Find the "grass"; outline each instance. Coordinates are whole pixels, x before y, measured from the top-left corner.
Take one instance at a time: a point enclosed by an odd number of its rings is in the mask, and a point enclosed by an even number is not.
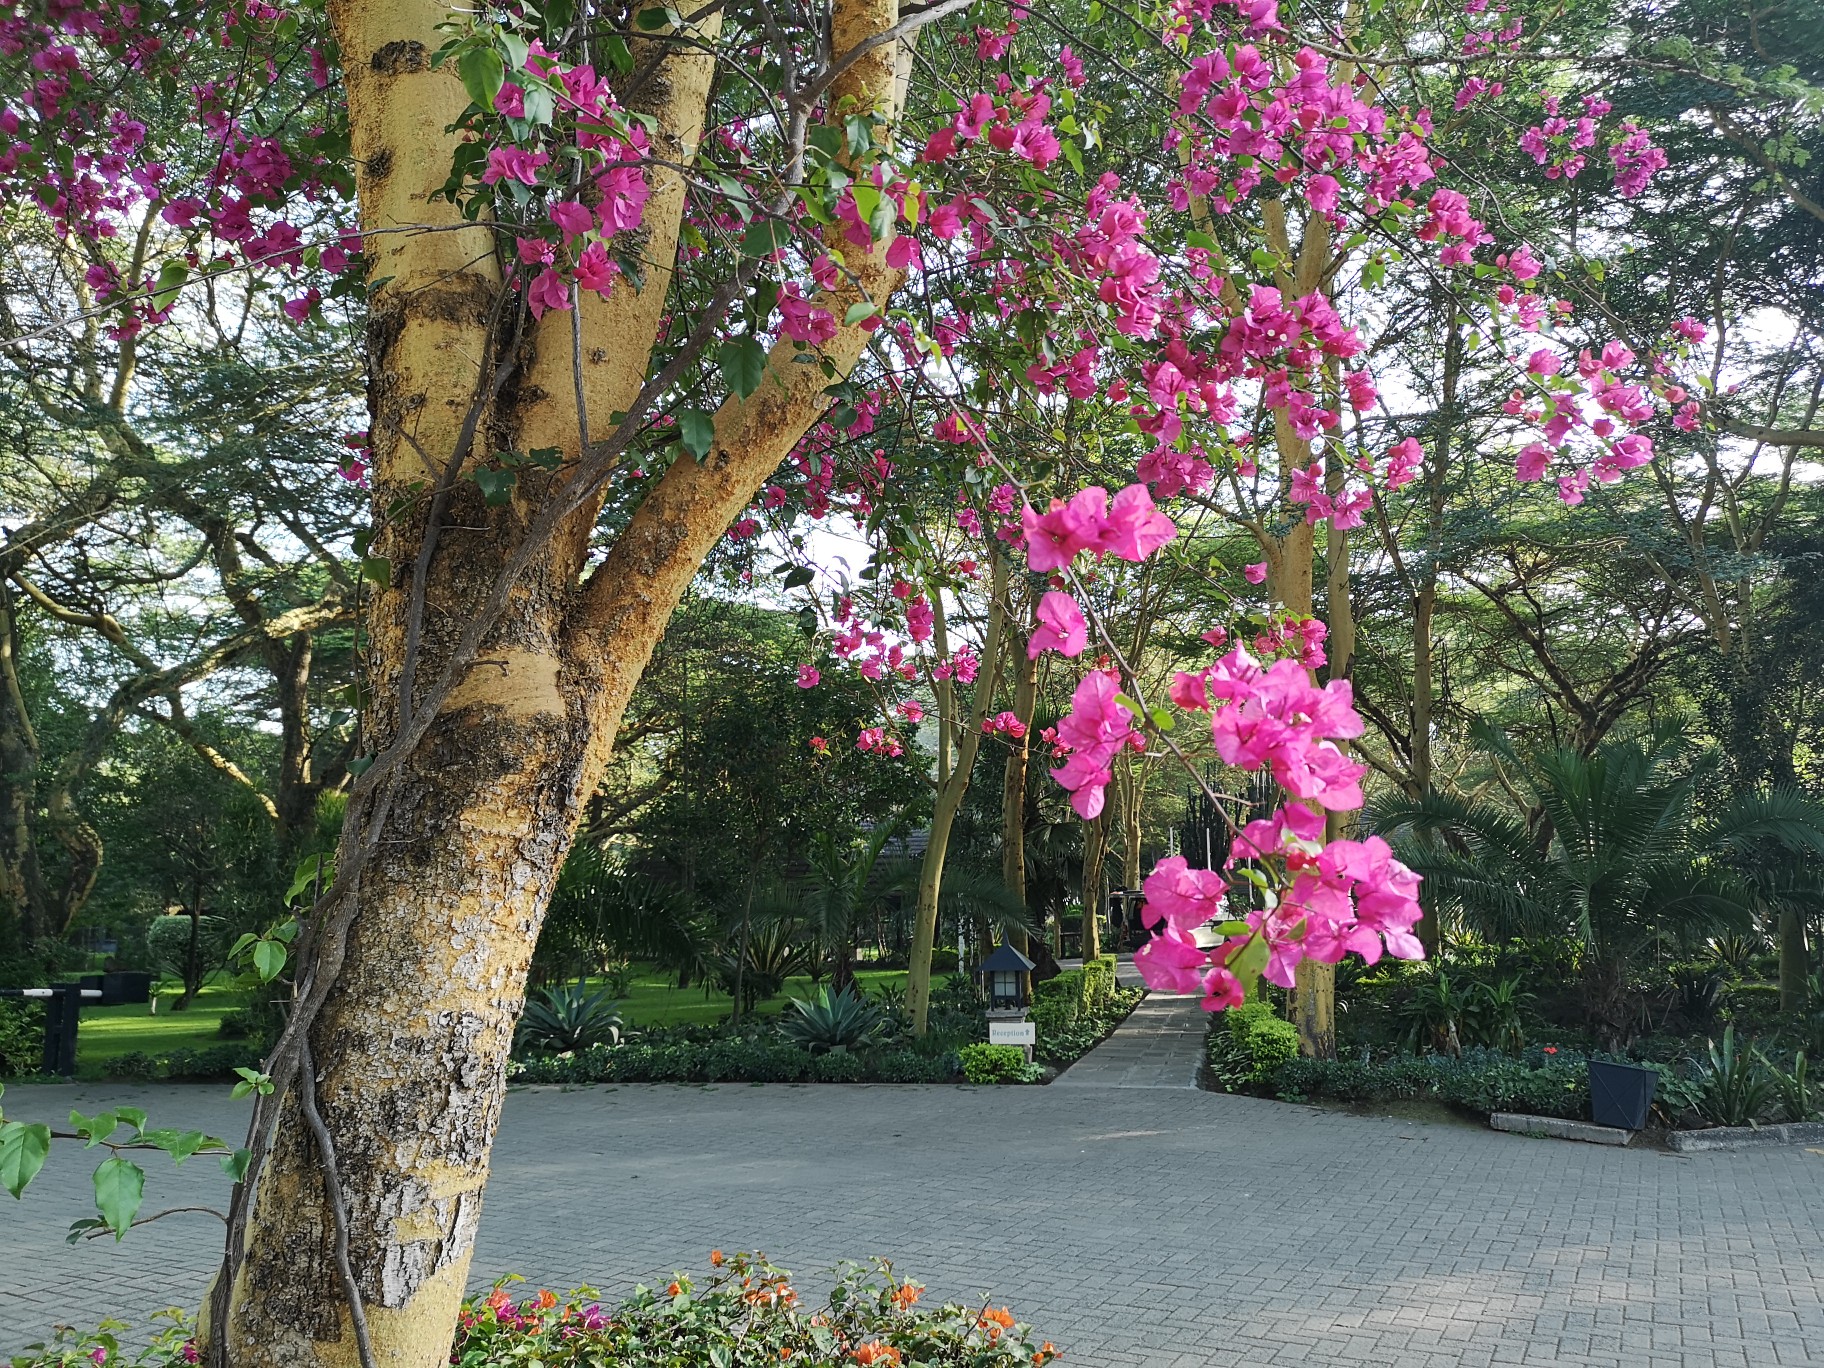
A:
[[[206,985],[184,1013],[170,1012],[177,986],[164,985],[158,1015],[151,1015],[147,1004],[84,1008],[78,1039],[78,1076],[88,1078],[102,1076],[104,1062],[135,1052],[153,1054],[179,1049],[203,1049],[223,1042],[218,1032],[223,1015],[245,1005],[246,993],[226,985]],[[732,1007],[728,996],[718,991],[706,996],[701,985],[679,990],[673,976],[650,966],[636,966],[621,1004],[624,1023],[630,1027],[712,1024],[727,1018]],[[806,975],[789,979],[780,995],[757,1004],[757,1015],[775,1015],[784,1009],[787,997],[809,997],[817,990]],[[887,982],[903,986],[907,974],[902,970],[859,970],[856,976],[865,992]],[[946,976],[934,975],[935,988]]]
[[[677,989],[674,976],[650,966],[637,966],[630,975],[626,994],[619,1001],[624,1024],[631,1027],[713,1024],[728,1017],[732,1005],[729,996],[716,990],[706,996],[702,985]],[[781,994],[757,1003],[756,1015],[774,1015],[784,1009],[787,997],[811,997],[817,989],[808,976],[788,978]],[[888,983],[903,987],[907,974],[902,970],[861,970],[855,974],[864,993]],[[933,975],[933,987],[943,982],[944,975]]]
[[[103,1062],[134,1052],[156,1053],[179,1049],[200,1049],[223,1043],[218,1030],[222,1018],[227,1013],[245,1005],[246,992],[224,985],[206,985],[183,1013],[169,1010],[177,995],[177,985],[165,985],[159,996],[159,1012],[153,1016],[147,1004],[84,1008],[81,1014],[78,1041],[78,1076],[100,1077]]]

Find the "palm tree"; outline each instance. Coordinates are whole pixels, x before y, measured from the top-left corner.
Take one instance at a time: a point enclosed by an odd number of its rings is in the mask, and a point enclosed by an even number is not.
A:
[[[1493,939],[1570,935],[1585,945],[1584,1011],[1591,1026],[1611,1044],[1627,1038],[1640,1014],[1630,986],[1632,971],[1649,947],[1663,939],[1688,947],[1713,934],[1753,924],[1771,894],[1792,896],[1791,885],[1768,889],[1743,859],[1768,845],[1797,853],[1824,854],[1824,808],[1789,790],[1742,793],[1705,818],[1694,817],[1697,783],[1715,762],[1708,756],[1689,762],[1689,747],[1674,735],[1657,735],[1646,743],[1614,740],[1587,757],[1569,748],[1521,756],[1506,736],[1486,730],[1479,737],[1505,775],[1514,806],[1430,790],[1416,798],[1396,797],[1377,805],[1370,820],[1391,839],[1397,855],[1422,876],[1428,911]]]

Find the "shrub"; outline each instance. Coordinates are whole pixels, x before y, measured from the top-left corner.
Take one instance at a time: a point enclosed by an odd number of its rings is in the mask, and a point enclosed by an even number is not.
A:
[[[514,1082],[531,1084],[757,1082],[943,1082],[955,1077],[959,1066],[953,1054],[924,1055],[909,1049],[878,1049],[859,1054],[811,1054],[787,1041],[751,1036],[690,1039],[656,1031],[617,1048],[599,1046],[570,1054],[534,1058],[516,1063],[511,1071]]]
[[[1027,1070],[1027,1066],[1023,1050],[1018,1046],[978,1043],[965,1046],[958,1052],[965,1080],[973,1084],[987,1084],[1020,1081]]]
[[[105,1061],[102,1068],[110,1079],[128,1081],[217,1081],[235,1079],[238,1067],[257,1068],[263,1060],[264,1050],[255,1042],[215,1045],[202,1049],[181,1048],[157,1053],[133,1052]]]
[[[0,1077],[19,1076],[38,1071],[42,1063],[44,1022],[42,1004],[29,1001],[0,999]]]
[[[1077,969],[1063,971],[1052,978],[1033,986],[1032,1005],[1029,1015],[1041,1037],[1060,1034],[1074,1026],[1083,1012],[1085,971]]]
[[[1771,1119],[1778,1095],[1775,1084],[1764,1062],[1750,1049],[1737,1047],[1735,1025],[1725,1027],[1721,1045],[1713,1040],[1707,1043],[1707,1060],[1698,1063],[1696,1074],[1697,1090],[1695,1108],[1705,1120],[1720,1126],[1745,1126]]]
[[[1248,1081],[1260,1084],[1272,1077],[1281,1066],[1298,1055],[1298,1037],[1296,1028],[1290,1023],[1278,1018],[1268,1004],[1255,999],[1227,1013],[1228,1032],[1247,1069]]]
[[[931,953],[930,966],[932,974],[954,974],[958,968],[958,958],[956,950],[936,949]]]
[[[898,1278],[884,1260],[867,1267],[846,1265],[826,1304],[815,1308],[801,1300],[786,1273],[757,1256],[715,1254],[710,1255],[716,1270],[701,1288],[684,1275],[656,1290],[640,1286],[616,1307],[603,1307],[588,1290],[562,1296],[545,1290],[515,1299],[504,1280],[490,1292],[464,1300],[448,1361],[455,1368],[507,1368],[534,1363],[549,1368],[592,1368],[605,1364],[789,1364],[825,1368],[918,1363],[933,1368],[1040,1368],[1056,1354],[1050,1343],[1035,1344],[1029,1326],[1016,1322],[1009,1310],[980,1304],[921,1307],[922,1286]],[[196,1361],[196,1347],[185,1316],[175,1311],[160,1314],[172,1324],[147,1348],[134,1353],[121,1347],[129,1327],[111,1320],[88,1334],[61,1327],[54,1340],[11,1360],[15,1368],[178,1368]]]

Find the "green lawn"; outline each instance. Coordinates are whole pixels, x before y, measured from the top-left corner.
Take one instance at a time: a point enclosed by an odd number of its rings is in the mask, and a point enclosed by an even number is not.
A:
[[[206,985],[183,1013],[169,1010],[176,997],[175,986],[165,985],[170,991],[160,994],[158,1014],[152,1015],[147,1004],[83,1008],[78,1040],[78,1075],[99,1076],[101,1062],[134,1052],[154,1053],[183,1048],[200,1049],[223,1043],[217,1029],[224,1014],[245,1005],[245,993],[223,985]]]
[[[679,990],[672,975],[642,965],[631,974],[628,993],[620,1000],[623,1019],[628,1027],[712,1024],[728,1016],[731,1009],[730,997],[718,991],[706,995],[701,985]],[[758,1003],[756,1011],[760,1015],[774,1015],[784,1008],[787,997],[810,997],[817,991],[808,975],[789,978],[781,995]],[[855,976],[866,991],[884,983],[905,984],[905,970],[859,970]],[[935,975],[934,986],[944,980],[944,975]]]

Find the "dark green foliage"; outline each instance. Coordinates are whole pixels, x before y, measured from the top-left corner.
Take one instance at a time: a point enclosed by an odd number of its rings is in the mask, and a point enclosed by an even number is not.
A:
[[[36,1002],[0,999],[0,1078],[20,1076],[38,1071],[42,1062],[43,1040],[43,1006]]]
[[[126,1054],[106,1062],[105,1069],[110,1079],[138,1081],[225,1081],[234,1079],[238,1068],[259,1068],[265,1051],[254,1043],[216,1045],[202,1050],[178,1049],[151,1054],[140,1052]]]
[[[1497,1110],[1574,1119],[1587,1119],[1589,1106],[1587,1071],[1583,1059],[1534,1067],[1494,1051],[1470,1050],[1460,1057],[1437,1055],[1395,1057],[1383,1060],[1324,1060],[1296,1057],[1281,1064],[1270,1079],[1271,1091],[1287,1099],[1326,1098],[1356,1104],[1426,1099],[1439,1100],[1483,1118]]]
[[[1084,992],[1084,970],[1074,968],[1033,986],[1030,1019],[1034,1022],[1040,1038],[1054,1037],[1074,1027],[1083,1010]]]
[[[1705,1059],[1697,1064],[1695,1108],[1704,1119],[1719,1126],[1747,1126],[1771,1119],[1777,1096],[1776,1086],[1767,1065],[1752,1049],[1738,1046],[1733,1023],[1725,1028],[1721,1042],[1709,1041]]]
[[[965,1046],[958,1052],[964,1077],[971,1084],[989,1084],[1028,1081],[1026,1077],[1028,1069],[1023,1051],[1019,1046],[976,1043]]]
[[[1061,1070],[1086,1054],[1109,1035],[1144,997],[1144,989],[1116,988],[1094,1013],[1079,1015],[1072,1026],[1048,1030],[1042,1027],[1037,1030],[1036,1057]]]
[[[618,1041],[623,1020],[609,989],[590,989],[584,982],[538,989],[527,1003],[518,1027],[516,1047],[522,1051],[555,1053],[570,1052]]]
[[[516,1063],[512,1079],[519,1083],[693,1083],[716,1082],[945,1082],[954,1079],[959,1069],[954,1054],[929,1057],[908,1049],[880,1049],[858,1054],[812,1055],[792,1043],[755,1037],[728,1037],[709,1040],[661,1037],[649,1041],[643,1037],[616,1048],[596,1047],[565,1057],[545,1057]]]
[[[816,1054],[868,1047],[878,1040],[887,1026],[886,1017],[878,1006],[848,989],[834,993],[826,986],[811,1000],[790,998],[780,1022],[780,1030],[787,1040]]]
[[[1280,1069],[1298,1056],[1298,1033],[1292,1024],[1277,1017],[1270,1003],[1255,998],[1220,1015],[1208,1041],[1211,1070],[1231,1088],[1259,1086],[1274,1078]]]

